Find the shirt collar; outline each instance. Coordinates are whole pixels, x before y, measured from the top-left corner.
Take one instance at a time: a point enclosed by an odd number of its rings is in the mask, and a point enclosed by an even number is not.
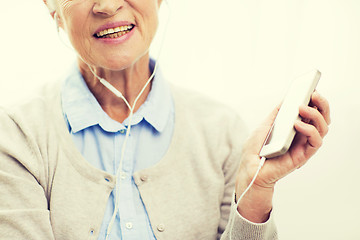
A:
[[[75,133],[92,126],[98,125],[104,130],[108,132],[116,132],[126,128],[130,119],[126,119],[122,124],[110,118],[103,110],[92,93],[88,88],[76,64],[71,70],[63,85],[62,92],[62,99],[63,113],[71,131]],[[169,114],[174,111],[174,106],[173,101],[169,87],[164,79],[160,69],[157,67],[157,72],[151,84],[151,89],[146,100],[138,110],[133,114],[132,125],[135,125],[144,120],[153,127],[156,131],[161,132],[163,131],[169,119]],[[150,69],[153,70],[155,65],[154,61],[150,59]]]

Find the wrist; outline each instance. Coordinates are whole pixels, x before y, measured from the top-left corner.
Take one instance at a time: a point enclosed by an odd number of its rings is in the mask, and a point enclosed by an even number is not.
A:
[[[241,216],[252,222],[257,223],[261,223],[265,222],[269,219],[270,213],[272,209],[272,201],[274,189],[273,187],[265,188],[253,185],[240,201],[238,204],[237,210]],[[237,191],[235,197],[236,203],[240,195]]]

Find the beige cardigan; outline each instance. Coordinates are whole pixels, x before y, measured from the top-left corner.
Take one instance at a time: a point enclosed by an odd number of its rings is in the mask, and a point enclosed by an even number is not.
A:
[[[64,239],[68,240],[97,239],[109,195],[114,187],[115,177],[90,165],[81,155],[73,143],[63,119],[60,98],[60,82],[43,88],[39,95],[26,102],[10,108],[0,110],[0,239]],[[265,224],[254,224],[242,218],[231,204],[233,200],[234,179],[239,161],[241,147],[246,134],[243,124],[232,111],[220,104],[191,92],[172,88],[175,104],[175,126],[173,138],[168,151],[161,161],[153,167],[137,172],[133,176],[147,210],[157,240],[195,240],[229,239],[229,231],[233,234],[233,239],[278,239],[272,216]],[[235,223],[232,229],[227,225],[230,211]]]

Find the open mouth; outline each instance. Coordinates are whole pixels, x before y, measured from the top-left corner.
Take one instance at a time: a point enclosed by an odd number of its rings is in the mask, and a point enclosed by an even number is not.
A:
[[[106,29],[102,31],[98,32],[94,34],[94,37],[99,38],[114,38],[121,37],[121,36],[126,34],[130,32],[134,27],[134,25],[132,24],[128,25],[126,25],[113,28]]]

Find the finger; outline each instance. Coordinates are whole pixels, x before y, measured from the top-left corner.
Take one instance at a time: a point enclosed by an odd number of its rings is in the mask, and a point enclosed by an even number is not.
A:
[[[318,131],[321,137],[324,137],[328,132],[328,125],[326,121],[323,116],[317,109],[303,105],[299,107],[299,111],[300,115],[303,119],[306,119],[302,121],[308,124],[313,124]]]
[[[319,111],[323,116],[325,120],[328,125],[331,123],[330,113],[330,109],[328,101],[323,97],[316,91],[312,94],[311,101],[311,105],[316,106]]]
[[[296,121],[294,126],[298,133],[306,137],[307,139],[308,147],[312,148],[317,150],[317,149],[321,147],[323,141],[321,136],[317,129],[313,125],[305,123],[301,121]]]

